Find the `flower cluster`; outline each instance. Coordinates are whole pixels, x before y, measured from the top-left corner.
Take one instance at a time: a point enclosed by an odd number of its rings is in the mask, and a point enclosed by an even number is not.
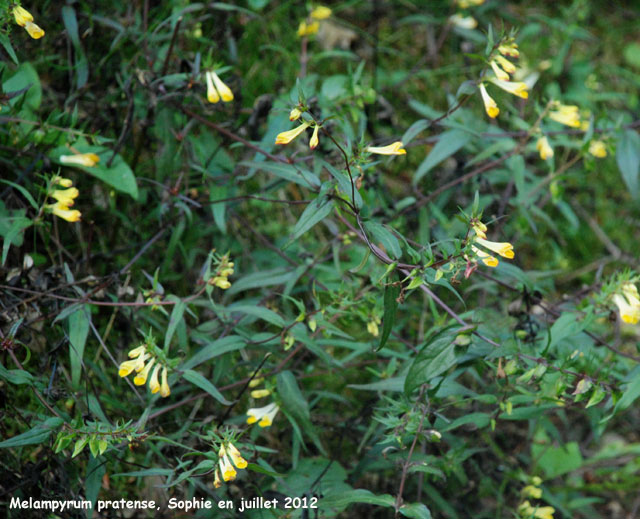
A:
[[[589,150],[588,150],[590,154],[597,158],[603,158],[607,156],[607,151],[606,146],[604,142],[600,140],[592,140],[589,146]]]
[[[506,242],[493,242],[486,239],[487,226],[478,220],[477,219],[472,221],[472,228],[475,234],[473,242],[505,258],[511,259],[514,258],[513,244]],[[487,266],[492,267],[496,267],[499,263],[498,259],[472,244],[472,250],[481,261]]]
[[[46,204],[44,207],[45,210],[69,222],[76,222],[80,220],[81,216],[81,212],[77,210],[71,210],[70,207],[74,205],[74,199],[78,197],[79,193],[78,189],[72,186],[72,180],[55,175],[52,179],[47,192],[47,196],[57,200],[52,204]],[[67,189],[58,189],[57,186],[63,187]]]
[[[553,515],[556,510],[550,506],[533,506],[527,499],[518,506],[518,513],[522,519],[553,519]],[[538,487],[542,484],[542,479],[536,476],[532,478],[530,485],[526,485],[522,490],[522,495],[525,497],[529,497],[535,499],[540,499],[542,495],[542,489]]]
[[[92,167],[96,165],[100,161],[100,157],[94,153],[82,153],[84,154],[64,155],[60,156],[60,163],[67,165],[77,165],[85,167]]]
[[[218,103],[221,98],[223,102],[229,102],[233,100],[234,96],[231,90],[219,77],[214,71],[206,71],[205,76],[207,88],[207,100],[211,103]]]
[[[235,480],[237,473],[236,469],[245,469],[248,465],[247,461],[242,456],[238,449],[230,442],[226,442],[226,446],[222,444],[218,453],[219,459],[219,467],[216,469],[214,479],[214,487],[219,488],[222,484],[221,479],[226,482]]]
[[[128,356],[131,360],[125,361],[120,364],[118,373],[120,377],[125,377],[134,371],[137,373],[134,379],[134,385],[144,385],[149,378],[149,388],[153,394],[160,392],[161,397],[167,397],[171,394],[167,379],[168,375],[167,365],[162,362],[155,353],[155,347],[143,344],[129,351]],[[162,380],[159,383],[159,374]]]
[[[45,34],[44,30],[34,23],[33,22],[34,19],[30,12],[20,6],[17,6],[13,8],[12,14],[13,13],[16,24],[24,28],[33,39],[38,39],[42,38]]]
[[[372,316],[370,320],[368,321],[367,326],[367,331],[374,337],[378,337],[379,333],[379,326],[381,323],[381,319],[377,316]]]
[[[489,59],[489,64],[495,76],[488,78],[488,81],[503,90],[513,95],[526,99],[528,98],[528,94],[527,85],[523,82],[511,81],[511,77],[516,71],[516,66],[506,58],[519,58],[519,53],[518,46],[512,38],[508,38],[498,46],[497,52],[492,53]],[[500,111],[494,99],[488,93],[483,80],[479,85],[479,89],[481,94],[487,115],[492,118],[495,118],[499,115]]]
[[[319,29],[319,21],[329,18],[331,16],[332,12],[330,8],[323,6],[318,6],[310,12],[309,16],[304,20],[301,21],[298,28],[297,33],[299,37],[303,37],[313,35],[317,33]]]
[[[556,102],[552,105],[554,109],[549,112],[548,117],[553,120],[567,126],[574,128],[580,128],[581,126],[579,107],[575,105],[564,105]]]
[[[275,401],[270,404],[259,408],[251,408],[247,410],[247,424],[252,424],[257,423],[259,427],[263,428],[271,426],[275,417],[280,409],[278,405]],[[264,398],[272,394],[272,390],[264,388],[266,389],[255,389],[251,391],[251,397],[255,399]],[[261,384],[264,379],[262,378],[256,378],[250,382],[249,387],[254,388]]]
[[[640,320],[640,297],[636,286],[631,282],[625,282],[620,287],[619,291],[612,296],[612,300],[618,308],[622,321],[629,324],[637,324]]]
[[[375,147],[369,146],[364,150],[370,153],[384,155],[402,155],[406,154],[406,149],[403,148],[403,144],[401,141],[397,141],[383,147]]]
[[[225,290],[231,287],[231,284],[228,279],[229,276],[233,275],[234,271],[234,263],[230,261],[228,255],[224,255],[221,259],[217,267],[216,272],[208,281],[209,284]]]

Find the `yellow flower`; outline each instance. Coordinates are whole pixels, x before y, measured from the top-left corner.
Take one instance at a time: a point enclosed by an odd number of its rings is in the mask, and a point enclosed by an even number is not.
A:
[[[556,106],[556,110],[549,112],[549,117],[553,120],[565,125],[576,128],[581,126],[579,111],[578,105],[560,105]]]
[[[297,33],[299,37],[303,37],[313,35],[317,33],[319,29],[319,24],[317,20],[309,24],[307,24],[304,20],[300,22]]]
[[[474,231],[477,236],[481,238],[485,238],[486,240],[486,235],[487,227],[485,224],[478,220],[474,220],[471,224]]]
[[[32,22],[28,21],[30,22],[26,22],[25,27],[26,30],[32,39],[39,39],[43,37],[45,35],[45,31],[36,24]]]
[[[554,508],[550,506],[545,506],[547,507],[537,507],[534,512],[534,517],[537,519],[554,519],[553,516],[555,510]]]
[[[67,188],[72,186],[72,181],[69,179],[61,177],[57,175],[55,175],[52,179],[52,184],[55,185],[59,185],[63,187]]]
[[[515,65],[501,55],[497,55],[494,59],[502,68],[505,71],[510,74],[516,73],[516,69]]]
[[[279,410],[278,406],[275,402],[260,408],[251,408],[247,410],[247,424],[252,424],[258,422],[259,427],[268,427],[272,425],[274,417],[276,416]]]
[[[542,495],[542,490],[532,485],[526,485],[522,490],[522,494],[526,497],[531,497],[539,500]]]
[[[152,393],[154,394],[160,391],[160,385],[158,381],[158,373],[162,365],[158,364],[157,364],[154,369],[151,376],[149,383],[149,387]]]
[[[302,112],[296,107],[292,109],[289,115],[289,117],[290,121],[294,121],[300,118],[302,114]]]
[[[128,357],[131,358],[136,358],[145,353],[146,349],[145,345],[143,344],[133,349],[128,352]]]
[[[219,455],[220,459],[219,464],[222,475],[223,481],[231,481],[235,479],[238,474],[229,460],[223,446],[220,450]]]
[[[367,323],[367,331],[372,335],[377,338],[379,334],[379,329],[378,325],[375,320],[372,320]]]
[[[536,144],[536,148],[539,152],[540,156],[542,160],[546,160],[546,159],[554,156],[553,150],[549,143],[547,138],[544,136],[539,138]]]
[[[536,486],[540,486],[542,483],[542,479],[539,477],[538,476],[534,476],[531,480],[532,484]]]
[[[314,149],[318,146],[319,142],[318,134],[320,126],[317,123],[314,128],[312,136],[309,142],[310,149]]]
[[[153,357],[140,372],[135,376],[134,381],[134,385],[144,385],[146,382],[149,375],[150,371],[156,361]]]
[[[480,237],[476,237],[474,241],[479,244],[488,249],[498,254],[503,257],[510,259],[514,258],[513,245],[507,242],[493,242]]]
[[[263,389],[259,390],[252,390],[250,394],[252,398],[259,399],[270,395],[271,391],[267,389]]]
[[[57,200],[61,204],[65,206],[72,206],[74,203],[74,199],[78,197],[79,193],[78,188],[72,187],[67,189],[61,190],[55,190],[50,193],[49,196]]]
[[[470,16],[464,16],[458,13],[457,13],[449,17],[449,23],[459,28],[471,30],[477,27],[478,23],[476,19]]]
[[[407,151],[403,148],[403,144],[400,140],[383,147],[367,147],[365,151],[376,154],[387,155],[405,155]]]
[[[496,77],[501,80],[505,81],[509,81],[510,77],[508,73],[501,69],[496,60],[491,60],[490,65],[494,72]]]
[[[80,165],[86,167],[92,167],[96,165],[100,160],[99,156],[93,153],[83,153],[85,154],[65,155],[60,156],[60,162],[64,164]]]
[[[224,102],[229,102],[234,99],[234,95],[230,89],[219,77],[214,71],[207,71],[205,75],[207,86],[207,98],[210,103],[217,103],[221,97]]]
[[[160,393],[162,397],[168,397],[170,394],[170,390],[167,379],[167,370],[166,366],[164,366],[162,371],[161,378],[161,384]]]
[[[457,2],[460,8],[464,9],[468,8],[472,6],[478,6],[483,4],[485,0],[458,0]]]
[[[305,121],[298,127],[288,131],[282,132],[277,135],[276,139],[275,144],[287,144],[296,138],[309,127],[311,123]]]
[[[491,267],[495,267],[499,264],[499,260],[485,252],[472,245],[472,249],[485,265]]]
[[[245,469],[248,465],[247,461],[243,458],[237,448],[231,443],[228,443],[227,451],[233,462],[235,466],[239,469]]]
[[[519,58],[518,44],[511,40],[502,44],[498,48],[499,53],[503,55],[515,58]]]
[[[225,277],[218,276],[212,277],[209,282],[209,284],[216,286],[224,290],[230,288],[231,284]]]
[[[312,19],[319,20],[323,20],[330,17],[332,13],[331,9],[325,6],[319,6],[311,11],[310,15]]]
[[[75,222],[80,221],[81,217],[81,212],[77,210],[70,210],[68,206],[60,202],[55,202],[57,203],[51,205],[47,205],[44,207],[55,215],[67,221],[71,222]]]
[[[589,148],[589,153],[598,158],[603,158],[607,156],[607,152],[606,147],[603,141],[597,140],[593,140],[595,141],[591,141]]]
[[[20,6],[15,6],[12,11],[15,19],[16,24],[24,28],[27,22],[33,22],[33,17],[29,11]]]
[[[622,321],[629,324],[637,324],[640,320],[640,298],[637,289],[633,283],[626,282],[621,289],[621,293],[614,294],[613,301],[618,307]]]
[[[258,378],[255,378],[249,382],[249,387],[252,388],[256,387],[261,384],[264,380],[263,376]]]
[[[480,91],[483,101],[487,115],[491,118],[496,118],[499,114],[500,111],[494,99],[490,97],[483,83],[482,82],[479,86]]]
[[[217,467],[215,471],[214,482],[214,488],[220,488],[222,484],[220,478],[219,468],[218,470]]]
[[[134,360],[130,360],[122,362],[119,366],[119,371],[118,373],[120,377],[125,377],[135,370],[137,372],[141,371],[144,367],[145,361],[148,357],[146,353],[142,355],[138,356],[138,358]]]
[[[490,78],[491,82],[503,90],[514,95],[522,98],[527,100],[528,96],[527,85],[523,82],[515,82],[505,81],[495,78]]]

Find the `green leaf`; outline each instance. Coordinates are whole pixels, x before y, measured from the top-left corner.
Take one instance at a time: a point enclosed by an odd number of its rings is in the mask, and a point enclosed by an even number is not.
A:
[[[401,290],[401,285],[399,284],[388,284],[385,286],[383,302],[384,302],[384,307],[383,324],[379,345],[376,351],[382,349],[386,343],[394,325],[398,303],[397,299]]]
[[[333,201],[322,194],[315,198],[313,202],[307,206],[294,227],[292,236],[282,249],[284,250],[314,226],[326,218],[333,210]]]
[[[404,516],[413,519],[431,519],[432,517],[430,511],[424,504],[420,503],[412,503],[400,506],[400,513]]]
[[[100,162],[94,166],[89,167],[74,165],[72,167],[82,170],[104,182],[119,191],[129,195],[136,201],[138,197],[138,190],[135,177],[130,167],[119,154],[115,156],[110,167],[107,168],[107,164],[111,157],[113,152],[107,148],[100,146],[91,146],[84,144],[77,144],[73,146],[79,153],[96,153],[100,158]],[[59,160],[62,155],[73,155],[74,153],[66,147],[62,146],[50,151],[49,156],[52,161],[63,166],[68,167]],[[84,196],[81,192],[80,199]]]
[[[635,377],[632,381],[628,383],[621,397],[616,404],[614,408],[614,414],[624,410],[630,407],[633,402],[640,396],[640,377]]]
[[[409,143],[420,133],[430,125],[430,121],[424,119],[420,119],[415,122],[408,128],[404,134],[401,139],[402,142],[405,146]]]
[[[288,181],[293,182],[306,188],[316,189],[320,187],[321,183],[320,179],[310,171],[293,165],[273,163],[261,162],[244,161],[240,164],[247,167],[268,172],[278,177]]]
[[[254,316],[281,328],[285,326],[285,322],[281,316],[272,310],[261,306],[256,306],[245,304],[235,304],[226,308],[227,311],[232,312],[238,312]]]
[[[365,489],[352,489],[342,494],[337,494],[323,498],[320,502],[323,508],[343,508],[352,503],[362,503],[388,507],[393,507],[395,504],[395,500],[390,494],[376,495]]]
[[[63,418],[54,417],[50,417],[43,422],[36,425],[33,428],[26,432],[9,439],[0,442],[0,448],[13,448],[26,445],[41,444],[46,441],[54,430],[61,426],[64,422]]]
[[[0,32],[0,43],[16,65],[19,65],[19,62],[14,50],[9,39],[8,35]]]
[[[399,259],[402,253],[398,239],[383,225],[372,221],[364,222],[364,226],[367,232],[370,236],[370,239],[374,244],[382,246],[387,254],[394,259]]]
[[[22,244],[23,240],[22,232],[33,224],[32,220],[28,218],[20,216],[16,216],[8,219],[4,224],[10,223],[9,227],[5,232],[2,228],[2,233],[4,237],[2,252],[2,260],[0,264],[4,266],[6,259],[8,255],[9,249],[12,244],[19,246]],[[2,227],[4,227],[3,223]]]
[[[75,11],[73,7],[69,5],[62,6],[62,16],[64,25],[68,36],[71,40],[74,47],[75,54],[74,59],[74,67],[76,70],[76,86],[79,90],[87,83],[89,70],[88,66],[88,62],[78,34],[78,25]]]
[[[616,159],[619,169],[626,184],[629,192],[634,199],[638,198],[640,194],[640,182],[639,178],[640,166],[640,137],[637,132],[627,129],[624,133],[618,144],[616,155]]]
[[[225,353],[243,348],[246,343],[245,339],[237,335],[231,335],[213,341],[205,345],[199,350],[181,366],[181,369],[187,370],[209,360]]]
[[[444,331],[431,338],[420,351],[414,360],[409,370],[405,383],[405,392],[410,395],[416,388],[443,373],[453,366],[456,362],[455,346],[454,342],[456,334],[448,331]]]
[[[545,474],[545,479],[551,479],[562,475],[582,467],[583,459],[577,442],[569,442],[562,446],[557,447],[546,444],[536,444],[535,441],[532,445],[532,457],[538,461],[537,465],[542,468]]]
[[[102,479],[106,471],[107,465],[104,458],[96,457],[92,458],[89,458],[86,469],[85,488],[86,500],[92,503],[91,509],[94,508],[100,490],[102,486]]]
[[[89,437],[87,436],[83,436],[77,440],[74,446],[74,450],[72,454],[72,458],[73,458],[79,454],[84,448],[89,441]]]
[[[171,313],[165,336],[164,348],[167,352],[173,336],[178,326],[182,320],[186,306],[184,302],[181,299],[174,295],[167,296],[167,300],[174,301],[176,302]]]
[[[190,382],[211,395],[214,398],[224,405],[231,405],[231,402],[225,399],[213,384],[202,375],[200,373],[187,369],[182,373],[182,377],[189,382]]]
[[[89,324],[88,309],[87,305],[84,305],[68,317],[69,331],[69,338],[70,346],[69,351],[71,368],[72,382],[74,386],[78,385],[82,369],[82,360],[89,329]]]
[[[24,105],[33,111],[37,110],[41,104],[42,96],[42,89],[38,74],[33,66],[29,63],[22,63],[18,68],[13,76],[3,83],[3,91],[7,94],[24,89],[28,89],[25,94],[10,98],[9,103],[12,106],[18,104],[23,98],[25,102]]]
[[[471,135],[467,132],[460,130],[450,130],[440,135],[440,139],[415,172],[412,183],[417,184],[423,176],[427,174],[430,170],[441,162],[455,153],[470,141]]]

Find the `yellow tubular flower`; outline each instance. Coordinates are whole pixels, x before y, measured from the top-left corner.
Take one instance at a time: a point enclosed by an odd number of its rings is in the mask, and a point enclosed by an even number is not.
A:
[[[205,76],[207,88],[207,99],[210,103],[214,104],[220,102],[220,96],[213,83],[212,73],[210,71],[206,71]]]
[[[67,188],[72,186],[72,181],[69,179],[61,177],[57,175],[55,175],[52,179],[52,184],[55,185],[59,185],[63,187]]]
[[[220,479],[220,474],[219,469],[216,469],[215,471],[214,482],[214,488],[220,488],[222,484],[221,480]]]
[[[542,495],[542,490],[532,485],[526,485],[522,490],[523,495],[526,497],[531,497],[536,499],[540,499]]]
[[[554,156],[553,150],[549,143],[547,138],[544,136],[539,138],[536,144],[536,148],[539,153],[542,160],[546,160],[546,159]]]
[[[255,378],[249,382],[249,387],[252,388],[256,387],[261,384],[264,380],[263,376],[258,378]]]
[[[247,467],[248,463],[241,455],[238,449],[231,443],[228,443],[227,451],[233,462],[235,466],[239,469],[244,469]]]
[[[499,263],[498,259],[494,257],[472,245],[472,249],[476,255],[480,258],[485,265],[491,267],[496,267]]]
[[[134,379],[134,385],[144,385],[146,382],[149,375],[151,369],[155,363],[155,359],[151,359],[142,370],[138,373]]]
[[[55,199],[63,205],[68,206],[72,206],[74,203],[74,199],[78,197],[79,193],[78,188],[73,187],[63,190],[55,190],[48,195]]]
[[[621,294],[614,294],[613,301],[618,307],[622,321],[629,324],[637,324],[640,320],[640,298],[637,289],[633,283],[627,282],[621,287]]]
[[[131,358],[136,358],[145,353],[146,349],[145,345],[141,345],[133,349],[128,352],[128,357]]]
[[[290,121],[294,121],[300,118],[302,114],[302,112],[296,107],[297,108],[293,108],[290,113],[289,116]]]
[[[136,359],[122,362],[119,366],[119,371],[118,373],[120,377],[125,377],[135,370],[137,372],[141,371],[144,367],[144,365],[147,355],[143,354]]]
[[[210,72],[210,75],[217,90],[221,97],[224,102],[229,102],[233,100],[234,96],[232,92],[228,86],[221,80],[215,72]]]
[[[555,510],[554,508],[550,506],[545,506],[547,507],[538,507],[535,509],[534,516],[537,519],[554,519],[553,516]]]
[[[25,27],[26,30],[32,39],[39,39],[43,37],[45,35],[45,31],[36,24],[32,22],[26,22]]]
[[[459,12],[449,17],[449,23],[459,28],[471,30],[476,28],[478,24],[477,20],[470,16],[462,16]]]
[[[260,390],[252,390],[250,394],[252,398],[258,399],[263,398],[270,395],[271,391],[267,389],[262,389]]]
[[[483,83],[482,82],[479,86],[480,91],[483,101],[487,115],[491,118],[495,118],[499,115],[500,111],[494,99],[490,97]]]
[[[60,162],[64,164],[78,165],[86,167],[92,167],[96,165],[100,160],[99,156],[93,153],[83,153],[85,154],[68,155],[64,155],[60,156]]]
[[[161,378],[161,384],[160,393],[162,397],[168,397],[170,394],[170,389],[167,380],[167,370],[166,366],[164,366],[162,371]]]
[[[316,124],[314,128],[312,136],[309,143],[310,149],[314,149],[318,146],[319,142],[318,134],[320,126]]]
[[[321,20],[326,19],[330,17],[332,13],[331,9],[325,6],[319,6],[312,10],[310,14],[311,18],[317,20]]]
[[[379,328],[376,322],[372,320],[367,323],[367,330],[369,333],[375,337],[378,337],[379,333]]]
[[[498,79],[506,81],[509,81],[510,77],[504,70],[502,70],[495,60],[490,61],[490,65]]]
[[[513,245],[507,242],[493,242],[479,237],[475,237],[475,242],[492,251],[498,254],[503,257],[510,259],[514,258]]]
[[[260,408],[252,408],[247,410],[247,424],[252,424],[258,422],[259,427],[267,427],[271,425],[275,416],[278,412],[279,408],[276,403],[272,403],[268,405]]]
[[[499,46],[498,49],[499,53],[503,55],[515,58],[519,58],[519,53],[518,46],[514,41],[509,43],[505,43]]]
[[[225,481],[231,481],[235,479],[237,475],[236,471],[226,455],[224,448],[221,448],[220,453],[220,459],[219,464],[223,480]]]
[[[603,158],[607,156],[607,151],[604,142],[598,140],[594,140],[596,141],[591,141],[589,148],[589,153],[598,158]]]
[[[305,121],[298,127],[288,131],[282,132],[277,135],[276,139],[275,144],[287,144],[296,138],[309,127],[311,123]]]
[[[481,238],[485,238],[486,240],[486,235],[487,227],[485,224],[478,220],[474,220],[471,225],[474,231],[477,236]]]
[[[523,82],[515,82],[505,81],[498,79],[494,78],[490,78],[491,82],[503,90],[511,94],[522,98],[527,100],[528,96],[527,85]]]
[[[405,155],[407,151],[403,148],[403,144],[400,140],[383,147],[367,147],[365,151],[376,154],[385,155]]]
[[[49,210],[55,215],[67,221],[72,222],[76,222],[80,221],[81,217],[81,212],[77,210],[69,210],[68,206],[59,202],[52,205],[44,206]]]
[[[317,33],[319,29],[319,25],[318,21],[314,21],[313,23],[307,24],[306,21],[301,21],[297,33],[299,37],[309,36]]]
[[[549,118],[555,121],[560,123],[571,127],[578,128],[581,126],[579,111],[578,106],[574,105],[559,105],[556,110],[549,112]]]
[[[478,6],[483,4],[485,0],[458,0],[458,2],[457,2],[460,7],[464,9],[468,8],[472,6]]]
[[[515,65],[501,55],[497,55],[494,59],[500,65],[503,70],[510,74],[516,73],[516,69]]]
[[[158,364],[157,364],[153,370],[149,383],[149,387],[152,393],[154,394],[160,391],[160,385],[158,381],[158,373],[162,365]]]
[[[24,28],[27,22],[33,22],[33,16],[27,10],[19,6],[15,6],[12,11],[15,19],[16,24]]]

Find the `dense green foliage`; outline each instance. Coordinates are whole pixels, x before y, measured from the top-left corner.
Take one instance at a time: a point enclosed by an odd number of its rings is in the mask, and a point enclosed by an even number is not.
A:
[[[373,1],[354,0],[320,5],[289,1],[31,2],[25,15],[12,0],[0,0],[0,255],[0,503],[11,517],[53,517],[50,512],[9,507],[11,499],[86,500],[93,504],[120,499],[155,501],[158,511],[109,504],[105,517],[175,517],[170,498],[212,503],[215,517],[599,518],[635,517],[639,511],[640,461],[640,300],[638,296],[640,249],[640,45],[635,41],[640,13],[633,2]],[[240,509],[254,496],[278,501],[278,508]],[[91,517],[91,512],[73,509],[63,517]],[[187,514],[211,518],[209,510]],[[234,509],[218,509],[228,499]]]

